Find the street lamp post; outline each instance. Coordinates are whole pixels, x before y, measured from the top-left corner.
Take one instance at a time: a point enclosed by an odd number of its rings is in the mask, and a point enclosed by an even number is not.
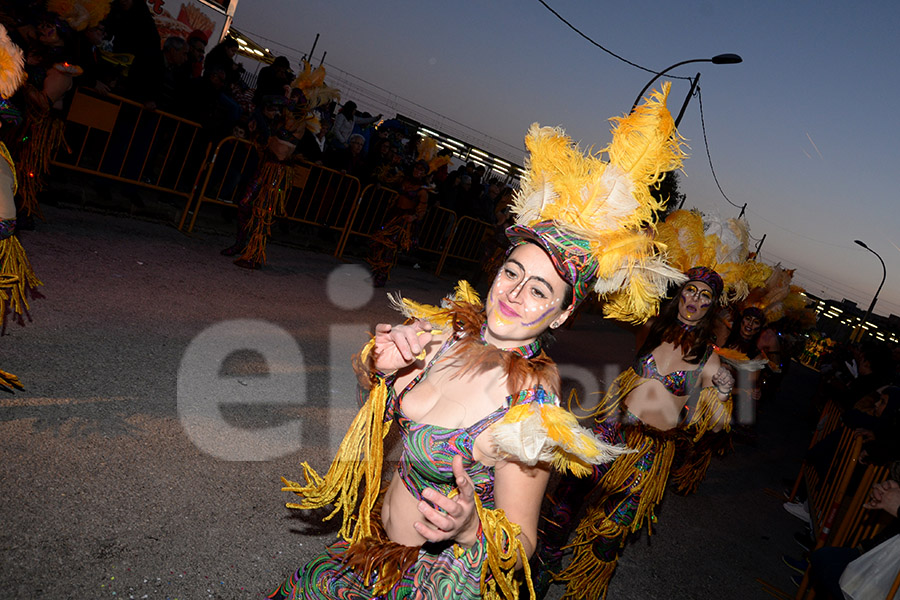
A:
[[[873,250],[860,240],[854,240],[854,243],[873,253],[878,258],[881,263],[883,271],[883,276],[880,284],[874,296],[862,321],[856,341],[861,341],[863,329],[872,313],[877,301],[880,292],[886,279],[886,268],[883,260],[878,253]]]
[[[741,63],[742,59],[738,54],[727,53],[714,56],[713,58],[698,59],[694,59],[678,62],[655,74],[653,78],[647,83],[638,95],[632,106],[632,112],[649,87],[660,77],[669,71],[683,65],[698,62],[711,62],[714,64],[732,64]],[[697,84],[692,80],[692,85],[690,93],[688,97],[692,94]],[[682,114],[685,111],[683,107]]]

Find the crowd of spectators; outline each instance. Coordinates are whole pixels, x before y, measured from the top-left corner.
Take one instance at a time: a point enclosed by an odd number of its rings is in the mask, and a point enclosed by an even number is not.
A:
[[[894,518],[873,538],[865,539],[855,547],[826,546],[817,548],[804,485],[800,487],[798,497],[785,504],[786,510],[806,523],[806,528],[795,533],[795,539],[805,550],[802,555],[784,555],[783,560],[787,566],[796,571],[794,582],[799,585],[807,569],[817,598],[842,600],[847,582],[840,579],[850,563],[876,547],[900,534],[900,523],[897,519],[897,507],[900,502],[900,397],[900,345],[889,348],[875,343],[858,346],[848,344],[837,347],[821,364],[820,382],[814,397],[813,406],[821,410],[830,402],[841,411],[841,426],[823,437],[808,450],[803,460],[814,469],[821,481],[831,476],[830,467],[840,450],[839,441],[844,431],[850,429],[863,440],[857,467],[850,482],[850,493],[856,492],[862,469],[869,465],[888,467],[888,475],[885,481],[876,483],[871,490],[865,508],[870,510],[881,509]]]
[[[99,23],[78,31],[57,14],[46,11],[44,2],[24,1],[14,3],[1,20],[27,55],[28,85],[39,90],[51,66],[64,61],[81,67],[82,74],[74,78],[72,88],[83,87],[104,95],[112,93],[137,101],[147,109],[166,112],[201,124],[210,142],[232,134],[264,145],[276,122],[296,76],[288,57],[280,56],[259,71],[253,89],[247,86],[243,65],[234,59],[239,45],[230,37],[211,47],[205,33],[196,30],[186,37],[161,38],[147,3],[139,0],[112,0],[108,16]],[[339,106],[333,103],[316,110],[322,131],[304,136],[295,151],[298,158],[355,176],[363,183],[397,186],[416,160],[417,137],[396,119],[384,122],[382,116],[360,111],[352,99]],[[508,206],[512,191],[504,183],[485,178],[485,167],[470,163],[452,171],[446,167],[429,174],[428,183],[433,202],[458,213],[492,223],[505,220],[500,213]],[[57,106],[64,111],[73,91]]]

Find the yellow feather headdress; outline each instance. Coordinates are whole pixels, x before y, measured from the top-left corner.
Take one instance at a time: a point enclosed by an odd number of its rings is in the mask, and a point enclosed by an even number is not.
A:
[[[746,298],[752,288],[762,286],[773,270],[768,265],[749,260],[749,227],[746,220],[733,218],[725,221],[714,215],[702,215],[697,211],[680,210],[671,213],[657,228],[657,241],[666,246],[669,263],[683,272],[702,266],[715,270],[723,280],[724,289],[718,300],[723,304],[735,302]]]
[[[428,165],[428,172],[433,173],[442,166],[450,164],[451,160],[451,156],[438,156],[438,145],[435,139],[426,136],[421,138],[418,143],[417,148],[418,160],[425,161]]]
[[[56,13],[76,31],[82,31],[87,28],[97,26],[109,14],[112,0],[47,0],[47,10]]]
[[[24,63],[24,53],[10,38],[7,31],[4,26],[0,23],[0,97],[7,98],[12,96],[25,80]]]
[[[340,100],[340,91],[325,84],[325,68],[321,65],[313,70],[309,61],[304,60],[302,70],[297,76],[291,86],[301,90],[306,98],[308,105],[308,110],[313,110],[330,102]]]
[[[740,306],[742,310],[751,307],[759,308],[763,313],[767,322],[771,323],[787,316],[803,324],[815,323],[815,312],[806,308],[808,302],[803,294],[804,288],[791,284],[795,270],[783,268],[780,263],[772,267],[771,273],[763,285],[753,288]]]
[[[670,283],[683,281],[685,276],[665,263],[660,244],[653,239],[654,212],[662,207],[649,191],[667,172],[679,168],[684,157],[683,144],[665,104],[671,84],[667,83],[628,115],[613,119],[613,142],[598,153],[584,154],[561,129],[532,125],[525,140],[530,156],[526,161],[526,173],[512,206],[516,219],[508,233],[513,243],[537,242],[547,250],[560,274],[574,287],[576,300],[581,300],[592,290],[607,299],[604,309],[607,317],[641,323],[654,314]],[[600,157],[605,151],[608,162]]]

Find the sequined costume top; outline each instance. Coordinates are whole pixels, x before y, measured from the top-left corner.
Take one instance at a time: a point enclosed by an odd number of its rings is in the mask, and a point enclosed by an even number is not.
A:
[[[708,346],[696,369],[674,371],[664,375],[659,372],[654,356],[652,352],[638,359],[635,370],[638,375],[646,379],[653,379],[661,382],[668,391],[678,397],[687,396],[696,386],[705,365],[712,351],[712,347]]]

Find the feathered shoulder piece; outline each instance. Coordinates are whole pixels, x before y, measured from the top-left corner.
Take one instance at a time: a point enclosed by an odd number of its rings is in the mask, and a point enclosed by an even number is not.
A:
[[[0,23],[0,98],[10,98],[22,84],[25,80],[24,61],[24,54],[21,48],[12,42],[5,27]]]
[[[540,387],[520,392],[516,402],[502,420],[491,428],[493,442],[502,454],[513,457],[524,464],[532,466],[540,462],[547,462],[561,472],[570,472],[576,476],[585,476],[591,473],[593,465],[610,462],[620,455],[631,451],[626,446],[609,444],[599,439],[589,430],[581,426],[573,414],[559,406],[557,398]]]
[[[669,214],[665,220],[657,226],[657,241],[666,246],[669,264],[685,273],[693,267],[703,266],[715,270],[723,280],[724,290],[718,297],[722,304],[732,303],[746,298],[752,288],[763,284],[773,271],[769,266],[749,259],[749,226],[744,219],[729,219],[725,221],[715,215],[703,215],[697,210],[678,210]]]
[[[731,365],[740,370],[745,371],[758,371],[763,369],[769,361],[765,358],[751,359],[744,353],[734,349],[716,346],[712,346],[714,351],[724,363]]]
[[[437,328],[452,328],[454,324],[454,314],[460,305],[467,305],[480,312],[483,306],[478,294],[466,280],[460,280],[452,294],[444,298],[440,306],[436,306],[417,302],[403,297],[398,293],[388,295],[389,301],[393,308],[399,312],[407,319],[422,319],[427,321]]]
[[[660,246],[653,238],[654,212],[662,207],[650,194],[650,186],[656,184],[665,172],[680,168],[683,158],[682,141],[664,104],[670,87],[666,82],[661,92],[656,92],[628,115],[614,120],[613,140],[602,152],[584,154],[561,129],[532,125],[525,139],[530,155],[526,161],[526,172],[511,208],[516,217],[510,235],[514,242],[535,241],[545,247],[560,273],[571,272],[566,279],[574,286],[576,301],[593,291],[606,298],[605,311],[608,317],[641,323],[654,314],[670,283],[684,281],[683,275],[666,264]],[[603,151],[608,155],[608,161],[602,158]]]

